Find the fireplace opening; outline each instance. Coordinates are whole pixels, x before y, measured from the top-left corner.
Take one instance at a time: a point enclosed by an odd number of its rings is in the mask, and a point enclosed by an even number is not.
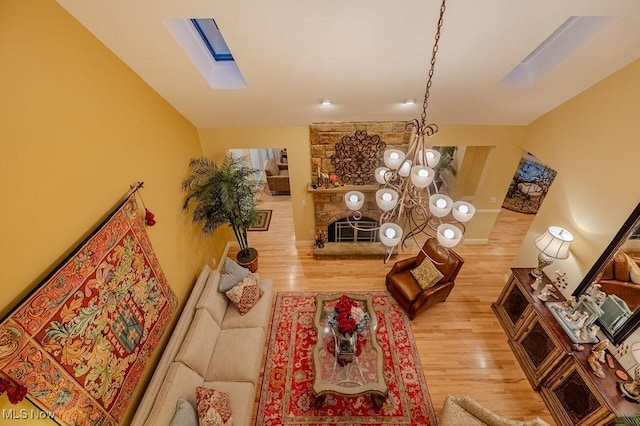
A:
[[[359,220],[351,220],[352,223],[357,224],[358,229],[354,229],[348,222],[347,218],[343,218],[335,221],[329,224],[327,232],[327,242],[375,242],[379,241],[377,229],[378,225],[377,221],[371,218],[363,217]]]

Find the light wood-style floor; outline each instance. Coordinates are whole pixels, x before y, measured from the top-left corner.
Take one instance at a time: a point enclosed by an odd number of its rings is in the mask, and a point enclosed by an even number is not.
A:
[[[534,216],[516,213],[503,209],[487,245],[462,245],[455,249],[465,260],[454,289],[447,301],[422,313],[411,324],[434,409],[439,411],[447,394],[468,395],[499,414],[512,419],[521,420],[537,416],[551,424],[555,424],[539,395],[531,387],[509,347],[505,335],[490,306],[497,298],[504,285],[504,275],[509,273],[511,263]],[[264,195],[260,208],[273,210],[272,220],[268,232],[249,232],[249,244],[259,250],[259,272],[262,277],[273,278],[274,291],[384,291],[386,274],[393,264],[394,258],[385,265],[381,259],[314,259],[312,243],[295,243],[290,197]],[[410,257],[410,252],[399,253],[396,259]],[[229,256],[235,258],[236,248],[231,247]]]

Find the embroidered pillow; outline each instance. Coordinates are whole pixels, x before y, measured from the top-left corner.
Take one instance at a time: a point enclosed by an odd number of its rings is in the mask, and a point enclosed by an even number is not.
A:
[[[196,389],[196,396],[199,424],[201,426],[229,426],[233,424],[233,418],[231,409],[231,405],[229,397],[226,393],[212,389],[198,386]]]
[[[234,287],[225,293],[230,300],[236,307],[241,316],[242,315],[246,314],[258,301],[262,296],[264,292],[259,286],[254,276],[250,274]]]
[[[228,257],[225,257],[224,271],[221,275],[220,280],[218,286],[218,290],[223,293],[227,292],[249,274],[249,270],[239,265]]]
[[[442,274],[433,264],[428,258],[425,258],[419,266],[409,271],[412,272],[411,273],[418,282],[423,290],[427,289],[431,287],[436,284],[439,280],[443,278]]]

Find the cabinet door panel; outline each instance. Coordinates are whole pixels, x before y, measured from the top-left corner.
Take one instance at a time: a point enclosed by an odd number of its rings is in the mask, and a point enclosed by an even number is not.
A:
[[[556,347],[544,329],[539,322],[536,322],[530,332],[524,335],[521,341],[521,345],[528,356],[529,359],[536,370],[540,368],[544,362],[553,352]]]
[[[577,371],[573,371],[567,378],[558,385],[553,392],[560,403],[564,411],[573,424],[578,424],[602,408],[601,404],[591,391],[583,379]]]

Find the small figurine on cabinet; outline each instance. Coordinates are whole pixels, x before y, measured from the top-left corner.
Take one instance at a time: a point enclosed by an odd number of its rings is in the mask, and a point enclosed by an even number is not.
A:
[[[555,294],[553,294],[554,288],[552,284],[547,284],[541,291],[541,293],[537,296],[541,301],[545,301],[545,303],[548,299],[550,295],[551,296],[555,297]]]
[[[531,285],[531,288],[535,291],[541,290],[540,289],[542,282],[542,277],[537,277]]]
[[[592,351],[588,358],[588,363],[595,375],[600,378],[604,378],[605,374],[601,364],[605,362],[605,351],[608,345],[608,341],[605,339],[593,346]]]

